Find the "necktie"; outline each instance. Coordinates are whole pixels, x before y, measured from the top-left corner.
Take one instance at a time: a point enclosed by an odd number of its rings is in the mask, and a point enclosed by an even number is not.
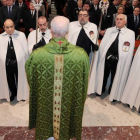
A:
[[[138,21],[137,16],[135,16],[135,28],[137,28],[137,25]]]
[[[121,30],[119,29],[118,28],[118,33],[115,40],[114,41],[110,47],[108,51],[112,54],[114,55],[118,55],[118,49],[119,39],[119,35]]]
[[[10,36],[9,35],[10,41],[9,43],[10,49],[13,49],[14,46],[13,45],[12,37]]]
[[[46,45],[46,41],[45,43],[44,37],[45,33],[42,33],[42,38],[41,42],[43,46]]]
[[[9,7],[8,14],[10,18],[11,16],[11,7]]]
[[[107,13],[105,9],[104,12],[104,16],[103,14],[104,21],[107,15]]]
[[[33,16],[33,11],[31,11],[31,15],[33,19],[34,14]]]
[[[19,3],[19,8],[22,8],[22,3]]]
[[[95,10],[97,10],[97,5],[94,5]]]

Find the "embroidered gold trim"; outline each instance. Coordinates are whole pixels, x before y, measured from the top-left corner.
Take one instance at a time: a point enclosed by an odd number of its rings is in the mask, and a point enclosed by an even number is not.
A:
[[[54,137],[55,139],[59,139],[60,122],[61,108],[61,104],[62,90],[63,74],[63,66],[64,64],[63,59],[63,55],[55,55],[54,58],[55,56],[54,60],[55,58],[54,71],[54,91],[53,98],[54,96],[53,101],[53,131]]]

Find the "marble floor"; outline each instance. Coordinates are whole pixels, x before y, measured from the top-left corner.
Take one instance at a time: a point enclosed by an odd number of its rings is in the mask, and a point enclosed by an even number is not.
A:
[[[131,110],[127,105],[124,105],[120,102],[110,102],[108,98],[109,98],[109,94],[105,93],[100,97],[94,94],[87,97],[85,104],[83,119],[83,127],[82,140],[140,140],[140,114],[134,109]],[[30,140],[34,140],[34,138],[35,130],[28,130],[29,107],[29,101],[22,102],[24,101],[17,102],[16,99],[14,101],[10,103],[5,100],[0,100],[0,140],[20,140]]]

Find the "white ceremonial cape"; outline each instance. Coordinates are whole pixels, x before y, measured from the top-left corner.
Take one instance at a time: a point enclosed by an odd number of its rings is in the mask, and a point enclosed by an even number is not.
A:
[[[25,33],[20,32],[15,30],[13,34],[12,33],[12,38],[15,51],[18,64],[18,80],[17,95],[17,99],[18,101],[23,100],[27,100],[29,97],[29,88],[26,76],[25,69],[25,63],[28,58],[29,54],[28,51],[26,38],[24,34]],[[8,43],[9,39],[9,35],[5,32],[1,34],[0,35],[0,53],[1,51],[0,60],[0,71],[1,69],[0,76],[0,99],[7,99],[7,101],[10,101],[10,97],[9,90],[6,73],[6,59]]]
[[[36,30],[35,30],[31,32],[28,37],[28,44],[29,54],[33,53],[32,52],[33,47],[36,43]],[[45,32],[44,38],[47,45],[49,42],[49,41],[52,37],[51,33],[49,29],[48,28]],[[38,35],[37,44],[42,38],[42,33],[38,28]]]
[[[75,22],[71,22],[69,28],[69,32],[67,37],[68,41],[74,45],[76,45],[77,39],[79,35],[80,31],[82,27],[80,23],[78,22],[80,21],[73,21]],[[90,39],[94,44],[96,44],[97,34],[97,26],[95,24],[88,22],[88,23],[83,26],[83,27],[85,31],[85,32]],[[95,51],[93,56],[93,52],[89,53],[91,54],[89,55],[91,64],[90,68],[90,72],[91,74],[91,70],[93,75],[96,75],[96,68],[98,56],[98,51]],[[96,77],[92,78],[92,86],[95,87],[94,85],[95,83],[95,78]],[[90,35],[90,31],[91,33],[93,30],[93,36]],[[89,75],[90,78],[90,74]],[[97,43],[98,45],[98,42]]]
[[[135,55],[130,71],[129,76],[124,90],[121,100],[122,104],[123,103],[129,104],[132,109],[133,106],[136,107],[137,111],[138,111],[140,104],[140,45]]]
[[[116,100],[120,101],[124,88],[125,87],[129,72],[133,55],[134,48],[135,44],[135,37],[134,32],[130,30],[126,27],[124,27],[123,29],[122,27],[119,37],[119,44],[118,48],[119,56],[119,60],[117,66],[116,72],[112,86],[109,99],[111,101]],[[108,28],[101,42],[99,49],[98,62],[96,66],[97,68],[97,72],[95,76],[94,72],[93,75],[91,70],[91,74],[89,82],[88,93],[89,94],[97,92],[100,96],[101,95],[103,82],[104,74],[104,70],[105,60],[106,54],[109,48],[116,38],[118,33],[116,27],[111,27],[113,28]],[[95,77],[96,76],[96,81],[95,88],[92,84],[92,79],[94,79]]]

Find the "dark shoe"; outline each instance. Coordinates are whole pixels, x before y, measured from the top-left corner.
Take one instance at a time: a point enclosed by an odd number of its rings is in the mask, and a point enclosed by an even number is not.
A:
[[[10,102],[12,102],[14,100],[15,96],[11,96],[10,98]]]
[[[24,102],[26,100],[20,100]]]
[[[116,102],[118,100],[113,100],[113,102]]]
[[[100,95],[96,93],[96,96],[102,96]]]

